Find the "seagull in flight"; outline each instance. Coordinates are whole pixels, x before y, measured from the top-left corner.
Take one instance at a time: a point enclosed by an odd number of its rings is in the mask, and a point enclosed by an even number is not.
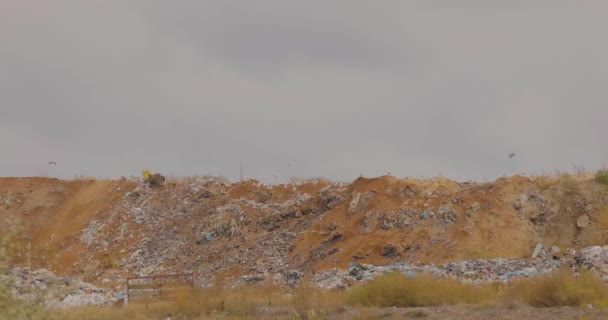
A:
[[[511,153],[507,156],[511,159],[516,155],[515,153]]]

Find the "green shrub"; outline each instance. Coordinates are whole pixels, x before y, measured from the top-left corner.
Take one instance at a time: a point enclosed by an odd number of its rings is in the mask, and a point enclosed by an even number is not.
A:
[[[606,169],[602,170],[598,170],[595,175],[595,181],[598,183],[608,185],[608,170]]]

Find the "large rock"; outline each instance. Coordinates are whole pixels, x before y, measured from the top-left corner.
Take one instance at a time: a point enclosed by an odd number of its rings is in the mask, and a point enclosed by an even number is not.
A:
[[[589,216],[587,215],[581,215],[577,220],[577,227],[582,228],[584,228],[588,226],[590,221]]]

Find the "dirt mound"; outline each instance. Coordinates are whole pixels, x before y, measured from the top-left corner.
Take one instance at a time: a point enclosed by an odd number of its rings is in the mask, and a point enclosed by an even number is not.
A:
[[[536,243],[542,243],[545,247],[576,248],[608,244],[608,187],[593,181],[590,175],[527,178],[515,176],[488,183],[456,182],[443,178],[424,180],[390,177],[360,178],[348,185],[319,180],[293,184],[268,186],[254,180],[231,184],[221,179],[208,177],[171,179],[153,189],[145,182],[129,180],[82,180],[68,181],[40,178],[0,178],[0,217],[22,220],[25,229],[20,238],[20,264],[36,268],[47,268],[58,274],[78,276],[94,282],[105,278],[114,283],[121,282],[127,274],[197,272],[203,280],[238,277],[245,282],[255,282],[270,277],[286,281],[300,272],[320,272],[333,268],[346,268],[351,263],[386,265],[401,262],[419,262],[442,263],[458,260],[529,257]]]

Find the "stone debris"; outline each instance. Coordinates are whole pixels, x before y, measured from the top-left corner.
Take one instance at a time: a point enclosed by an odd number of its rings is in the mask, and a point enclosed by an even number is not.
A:
[[[119,299],[113,291],[105,288],[99,288],[91,284],[65,277],[60,277],[45,269],[34,270],[29,268],[14,268],[8,270],[0,276],[0,281],[8,287],[12,295],[18,299],[30,302],[37,302],[41,303],[47,307],[56,308],[61,308],[88,305],[102,306],[117,302]]]
[[[581,215],[577,220],[576,225],[577,223],[577,227],[581,228],[585,228],[589,225],[590,221],[589,216],[587,215]]]

